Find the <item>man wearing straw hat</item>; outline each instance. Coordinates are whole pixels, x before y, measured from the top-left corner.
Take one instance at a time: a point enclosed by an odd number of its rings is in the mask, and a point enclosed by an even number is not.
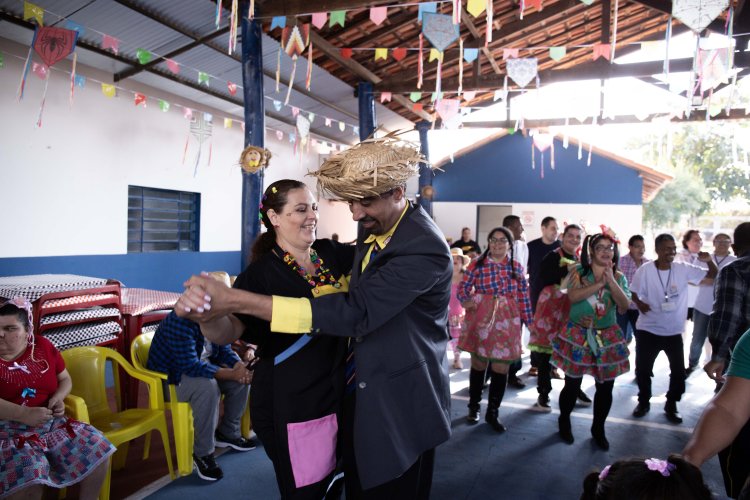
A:
[[[443,235],[425,211],[412,205],[405,197],[406,180],[417,173],[422,158],[416,145],[402,141],[391,134],[383,138],[367,140],[327,160],[315,174],[321,192],[348,203],[359,228],[354,264],[348,293],[325,295],[314,300],[260,295],[236,289],[219,288],[203,276],[192,276],[176,307],[177,313],[212,325],[201,325],[205,335],[216,343],[231,342],[237,335],[214,320],[230,313],[249,314],[272,322],[272,331],[350,337],[349,347],[354,364],[347,362],[347,388],[339,437],[343,452],[347,499],[428,499],[431,486],[435,447],[450,438],[450,398],[446,346],[448,339],[447,318],[452,272],[452,259]]]

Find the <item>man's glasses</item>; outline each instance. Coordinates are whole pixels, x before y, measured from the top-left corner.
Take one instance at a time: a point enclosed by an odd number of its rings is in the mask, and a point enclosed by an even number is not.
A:
[[[714,243],[721,244],[731,244],[731,240],[725,239],[717,239],[719,240],[714,240]]]
[[[504,244],[508,243],[508,239],[506,238],[497,238],[491,237],[493,238],[489,238],[489,243],[494,244],[498,243],[502,243]]]

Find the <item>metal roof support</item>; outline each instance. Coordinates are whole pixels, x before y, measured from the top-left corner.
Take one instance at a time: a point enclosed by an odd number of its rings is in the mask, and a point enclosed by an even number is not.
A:
[[[373,91],[373,86],[371,82],[360,82],[358,85],[359,122],[359,135],[360,141],[363,141],[371,136],[375,130],[376,126],[375,109]]]
[[[255,20],[249,20],[243,15],[241,26],[242,32],[242,61],[244,96],[245,132],[245,146],[264,147],[264,132],[265,128],[262,55],[262,32],[260,24]],[[242,226],[241,249],[241,269],[245,268],[250,262],[252,244],[260,232],[259,207],[263,191],[264,170],[260,169],[252,174],[242,172]],[[246,2],[243,2],[243,11],[247,10]]]
[[[418,204],[432,217],[432,195],[426,195],[428,190],[423,189],[428,186],[432,187],[433,176],[433,172],[428,163],[421,163],[419,172],[419,189],[417,195]],[[431,122],[422,120],[416,123],[416,129],[418,130],[420,139],[420,151],[429,162],[429,155],[428,132],[432,126]]]

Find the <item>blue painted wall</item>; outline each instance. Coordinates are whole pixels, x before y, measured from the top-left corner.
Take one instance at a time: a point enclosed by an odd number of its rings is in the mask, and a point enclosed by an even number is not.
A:
[[[94,255],[16,258],[0,258],[0,276],[8,276],[38,274],[73,274],[118,280],[128,287],[153,289],[157,290],[179,292],[183,291],[182,283],[191,275],[204,271],[225,271],[234,276],[240,272],[240,251],[230,252],[163,252],[111,255]]]
[[[436,193],[434,201],[542,203],[622,204],[627,205],[640,205],[642,201],[642,180],[635,170],[593,153],[591,166],[586,165],[588,150],[584,148],[581,161],[577,158],[578,147],[571,144],[568,149],[563,148],[561,141],[555,141],[555,170],[550,169],[550,149],[546,151],[544,157],[544,179],[540,178],[541,153],[535,151],[536,169],[531,169],[531,138],[516,134],[500,138],[460,157],[442,167],[445,172],[438,172],[433,183]]]

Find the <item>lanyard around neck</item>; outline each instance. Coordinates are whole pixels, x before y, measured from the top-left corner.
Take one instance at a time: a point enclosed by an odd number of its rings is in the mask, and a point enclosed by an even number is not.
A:
[[[669,299],[668,290],[671,277],[672,265],[670,264],[666,286],[665,285],[661,277],[660,271],[656,265],[655,265],[657,272],[657,276],[663,289],[665,301],[666,303]]]

